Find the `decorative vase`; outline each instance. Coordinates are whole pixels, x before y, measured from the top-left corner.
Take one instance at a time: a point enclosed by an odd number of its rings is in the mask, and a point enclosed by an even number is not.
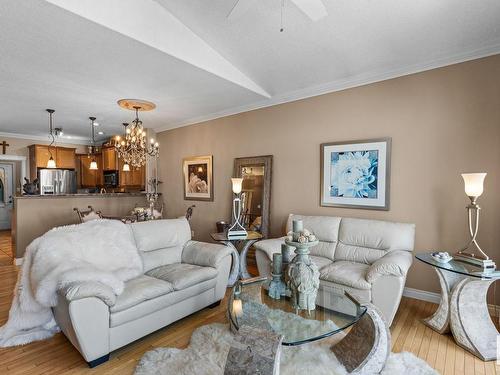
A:
[[[296,311],[301,310],[306,310],[309,312],[315,309],[315,303],[319,286],[319,270],[316,264],[309,258],[309,248],[317,245],[319,241],[301,243],[285,240],[286,245],[296,247],[295,251],[296,255],[288,266],[288,286],[291,291],[291,296],[293,305]]]

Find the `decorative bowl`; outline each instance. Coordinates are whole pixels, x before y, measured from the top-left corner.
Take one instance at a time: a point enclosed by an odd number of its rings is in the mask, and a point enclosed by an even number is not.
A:
[[[447,263],[453,259],[453,257],[452,256],[445,252],[433,252],[435,253],[431,253],[431,257],[436,261],[440,263]]]

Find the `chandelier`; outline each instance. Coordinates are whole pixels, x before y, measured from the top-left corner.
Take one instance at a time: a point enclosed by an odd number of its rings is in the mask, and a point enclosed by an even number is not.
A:
[[[125,135],[121,137],[116,135],[115,142],[115,147],[119,158],[123,159],[124,163],[123,167],[123,171],[129,171],[131,166],[137,168],[144,166],[147,162],[148,157],[158,158],[159,154],[159,144],[152,137],[148,143],[146,132],[138,115],[138,111],[148,111],[156,108],[154,103],[133,99],[122,99],[117,102],[121,107],[135,111],[135,118],[131,124],[123,123],[125,130]]]

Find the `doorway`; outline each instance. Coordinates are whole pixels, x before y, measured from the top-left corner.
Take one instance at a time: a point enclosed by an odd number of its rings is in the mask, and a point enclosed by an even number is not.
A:
[[[9,230],[11,229],[11,224],[13,204],[14,186],[14,171],[13,164],[4,163],[0,163],[0,231]]]

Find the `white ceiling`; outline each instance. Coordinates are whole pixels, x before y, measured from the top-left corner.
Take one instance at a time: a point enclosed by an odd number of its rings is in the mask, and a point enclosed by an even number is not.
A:
[[[90,132],[88,116],[94,115],[106,134],[120,132],[122,122],[129,122],[134,114],[117,107],[116,100],[128,97],[150,100],[158,104],[155,111],[140,114],[144,124],[157,130],[164,130],[226,115],[377,81],[493,54],[500,53],[500,2],[496,0],[419,0],[323,0],[329,15],[314,22],[289,1],[285,1],[284,32],[280,33],[280,0],[258,0],[246,11],[227,18],[236,0],[46,0],[1,0],[0,9],[0,133],[14,133],[36,137],[45,135],[47,130],[46,108],[55,108],[55,126],[60,126],[74,139],[87,139]]]

